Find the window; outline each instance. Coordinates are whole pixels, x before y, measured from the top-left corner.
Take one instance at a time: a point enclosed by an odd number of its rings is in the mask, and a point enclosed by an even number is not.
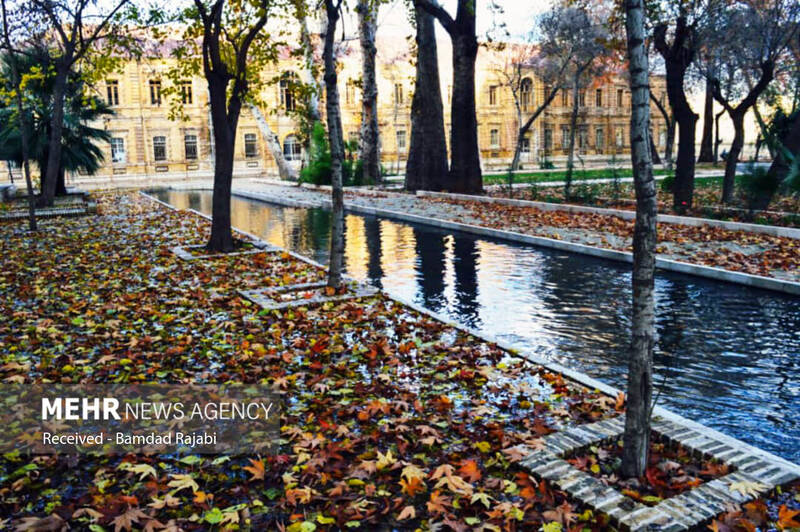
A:
[[[253,133],[247,133],[244,135],[245,151],[245,157],[252,158],[257,156],[257,152],[256,135]]]
[[[151,80],[149,83],[150,95],[151,105],[161,105],[161,80]]]
[[[577,133],[578,141],[578,145],[579,149],[584,149],[588,148],[588,128],[585,126],[579,126]]]
[[[296,80],[298,79],[296,74],[292,72],[284,73],[279,83],[279,88],[281,105],[287,112],[296,111],[296,103],[294,91]]]
[[[602,150],[604,146],[604,131],[602,127],[600,127],[596,128],[595,144],[595,148],[598,150]]]
[[[399,130],[396,132],[397,144],[397,149],[398,153],[405,153],[407,148],[406,143],[406,130]]]
[[[602,89],[596,89],[595,94],[595,106],[598,107],[602,107],[603,105],[602,97],[603,93],[602,94]]]
[[[530,138],[525,136],[522,140],[521,151],[521,153],[526,154],[530,154],[531,150]]]
[[[532,103],[532,90],[533,86],[530,78],[524,78],[521,83],[520,88],[520,101],[522,109],[526,111],[531,107]]]
[[[301,160],[302,156],[302,148],[300,143],[295,135],[289,135],[284,141],[283,147],[283,151],[284,157],[287,161],[296,161]]]
[[[579,91],[579,105],[582,106],[586,106],[586,90],[583,90]]]
[[[666,130],[661,130],[659,134],[658,142],[658,146],[661,147],[666,146],[667,132]]]
[[[166,148],[166,136],[154,136],[153,139],[153,152],[155,161],[164,161],[167,159]]]
[[[498,129],[490,129],[490,147],[493,149],[499,149],[500,145],[500,135]]]
[[[562,89],[561,92],[561,106],[565,107],[568,106],[569,102],[569,95],[567,89]]]
[[[624,126],[617,126],[615,133],[615,139],[616,145],[619,149],[620,148],[624,146]]]
[[[563,150],[564,149],[568,149],[569,145],[569,126],[565,125],[562,125],[561,128],[562,137],[561,142]]]
[[[394,84],[394,103],[397,105],[401,105],[404,103],[404,99],[403,88],[402,84]]]
[[[346,85],[345,92],[345,101],[347,105],[353,105],[355,102],[355,83],[351,80],[349,80]]]
[[[193,102],[192,84],[191,81],[185,81],[181,83],[180,88],[181,100],[183,104],[191,105]]]
[[[622,107],[623,105],[623,90],[621,89],[617,89],[617,102],[616,106],[618,107]]]
[[[124,139],[117,137],[113,137],[111,140],[111,153],[112,163],[126,163],[126,157]]]
[[[544,146],[545,150],[552,150],[553,146],[553,130],[550,128],[544,128]]]
[[[109,106],[115,106],[119,105],[119,84],[117,80],[106,80],[107,96],[107,102]]]
[[[497,86],[494,86],[494,85],[489,87],[489,106],[493,106],[497,105]]]
[[[185,160],[195,160],[198,158],[197,143],[197,135],[185,135]]]

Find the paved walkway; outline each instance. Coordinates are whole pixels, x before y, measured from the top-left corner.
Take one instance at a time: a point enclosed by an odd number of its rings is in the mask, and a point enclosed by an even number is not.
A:
[[[608,249],[632,251],[633,222],[609,215],[568,213],[559,211],[549,212],[529,207],[490,205],[476,202],[417,197],[407,194],[360,189],[346,191],[345,204],[359,205],[420,216],[499,229]],[[796,240],[740,231],[731,231],[704,226],[694,227],[661,223],[659,227],[659,239],[658,254],[660,258],[717,267],[739,272],[791,281],[800,282],[800,251]],[[257,192],[273,197],[321,206],[329,200],[330,192],[262,181],[240,180],[234,183],[234,189]]]

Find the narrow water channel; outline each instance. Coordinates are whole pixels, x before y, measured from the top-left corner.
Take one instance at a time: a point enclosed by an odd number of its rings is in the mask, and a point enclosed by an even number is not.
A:
[[[624,387],[630,318],[630,266],[610,261],[480,237],[376,217],[348,214],[346,220],[346,269],[350,275],[472,327],[504,339],[524,349],[585,372],[618,387]],[[659,405],[800,464],[800,298],[678,274],[659,272],[656,282],[657,312],[656,384],[661,388]],[[321,209],[288,208],[240,198],[233,198],[233,226],[321,262],[328,260],[329,214]],[[153,195],[175,206],[210,213],[211,192],[161,191]]]

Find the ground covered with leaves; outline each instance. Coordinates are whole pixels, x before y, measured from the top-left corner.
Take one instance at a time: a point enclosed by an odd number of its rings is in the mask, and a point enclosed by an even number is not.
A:
[[[527,449],[539,446],[541,437],[566,425],[591,422],[620,414],[617,400],[588,389],[381,296],[268,313],[238,295],[238,291],[323,280],[321,269],[280,252],[253,253],[216,259],[179,260],[169,248],[203,243],[208,236],[209,222],[193,214],[171,211],[138,195],[100,196],[100,216],[44,220],[40,234],[28,235],[23,222],[0,223],[0,379],[13,383],[137,382],[206,383],[235,381],[266,384],[283,394],[282,443],[278,454],[228,457],[137,455],[96,457],[3,455],[0,465],[0,528],[127,530],[238,528],[258,530],[392,529],[513,530],[607,530],[604,516],[596,515],[547,483],[535,480],[517,465]]]
[[[722,185],[721,178],[697,178],[695,182],[694,197],[694,206],[683,215],[707,218],[792,227],[800,227],[800,194],[776,194],[766,211],[749,212],[747,194],[738,188],[732,204],[726,208],[721,208],[721,197]],[[630,210],[635,210],[635,191],[632,183],[609,182],[588,184],[576,182],[569,201],[565,201],[563,186],[519,188],[510,193],[507,187],[492,187],[487,193],[494,197],[511,197],[515,199],[584,205]],[[657,192],[658,212],[666,214],[677,214],[672,209],[673,195],[660,181],[656,187]]]

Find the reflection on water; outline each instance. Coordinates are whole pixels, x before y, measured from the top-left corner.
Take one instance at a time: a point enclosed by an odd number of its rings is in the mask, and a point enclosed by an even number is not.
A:
[[[368,216],[348,215],[346,219],[346,269],[351,276],[369,281],[387,291],[561,363],[586,372],[619,387],[624,387],[630,316],[629,266],[593,258],[492,240]],[[656,281],[658,343],[656,355],[656,382],[663,387],[660,403],[683,415],[800,463],[800,299],[724,283],[660,272]],[[318,209],[285,208],[237,198],[233,200],[233,226],[325,263],[330,229],[328,212]],[[158,197],[178,207],[210,212],[210,193],[162,192]]]

